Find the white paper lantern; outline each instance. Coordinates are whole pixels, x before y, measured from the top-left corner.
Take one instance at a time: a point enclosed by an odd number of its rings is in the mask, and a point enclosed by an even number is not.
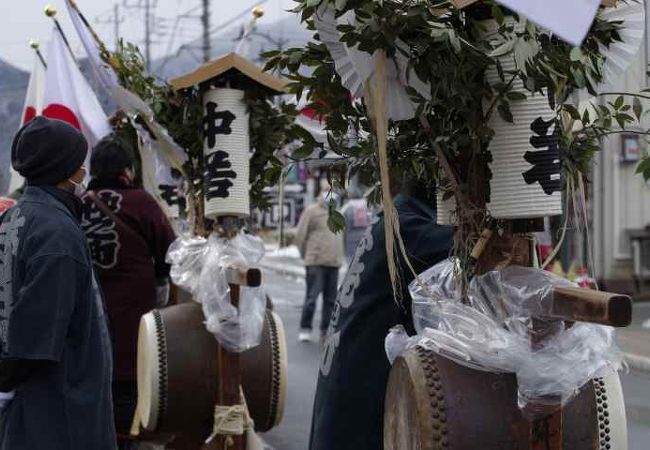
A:
[[[454,195],[448,198],[449,199],[444,199],[445,191],[441,189],[438,189],[436,195],[436,202],[437,210],[436,223],[440,225],[456,225],[455,215],[456,217],[456,203]]]
[[[558,215],[562,213],[559,151],[558,147],[560,132],[556,119],[556,113],[549,103],[547,96],[537,93],[533,94],[525,89],[521,80],[517,79],[512,86],[514,91],[527,95],[527,100],[510,101],[510,109],[515,123],[510,123],[504,120],[495,112],[488,123],[495,133],[489,147],[492,157],[490,167],[492,174],[490,185],[490,202],[487,206],[492,216],[499,219],[522,219]],[[515,70],[515,63],[512,56],[506,56],[500,62],[505,72]],[[486,75],[489,82],[494,85],[500,81],[496,68],[492,68]]]
[[[203,131],[204,139],[204,174],[205,216],[213,219],[219,216],[231,216],[246,217],[250,214],[249,197],[249,160],[250,156],[249,117],[244,100],[244,91],[225,88],[214,88],[205,92],[203,99],[204,111]]]

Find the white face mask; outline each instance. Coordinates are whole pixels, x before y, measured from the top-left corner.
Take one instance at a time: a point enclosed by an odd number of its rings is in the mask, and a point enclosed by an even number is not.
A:
[[[74,186],[74,192],[73,190],[74,195],[80,198],[83,196],[87,189],[87,186],[84,180],[78,183],[72,180],[73,179],[68,179],[69,183],[70,181]]]

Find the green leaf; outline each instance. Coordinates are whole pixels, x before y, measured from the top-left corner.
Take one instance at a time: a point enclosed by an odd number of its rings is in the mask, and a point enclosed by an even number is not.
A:
[[[643,112],[643,107],[641,102],[639,98],[638,97],[634,97],[633,104],[633,111],[637,119],[637,121],[640,121],[641,116]]]
[[[527,100],[527,96],[521,92],[518,92],[514,91],[512,92],[507,92],[506,97],[511,101],[523,101]]]
[[[513,122],[513,117],[508,104],[506,103],[502,103],[498,105],[497,110],[501,118],[505,121],[511,123]]]
[[[328,227],[332,232],[337,233],[342,232],[345,228],[345,218],[337,209],[337,205],[335,199],[330,199],[328,206],[328,216],[327,223]]]
[[[650,180],[650,158],[646,157],[644,157],[637,167],[636,170],[636,174],[642,174],[645,180],[646,181]]]
[[[268,51],[260,53],[260,57],[266,59],[274,57],[279,55],[282,52],[279,50],[270,50],[272,51]]]
[[[580,47],[575,47],[571,50],[570,55],[570,60],[573,62],[581,61],[583,57],[583,55],[582,51]]]
[[[307,145],[303,145],[295,150],[292,154],[293,159],[305,159],[309,157],[310,157],[313,152],[313,147]]]
[[[516,42],[517,41],[513,39],[507,41],[495,49],[490,52],[489,55],[491,57],[497,57],[502,56],[508,53],[514,48]]]
[[[493,17],[500,26],[503,25],[505,19],[504,14],[501,8],[496,5],[492,5],[492,15]]]
[[[623,106],[624,102],[624,98],[623,96],[619,96],[616,100],[614,104],[614,108],[618,110],[619,109]]]
[[[570,116],[573,120],[580,120],[580,114],[578,110],[573,105],[567,104],[563,104],[563,108]]]

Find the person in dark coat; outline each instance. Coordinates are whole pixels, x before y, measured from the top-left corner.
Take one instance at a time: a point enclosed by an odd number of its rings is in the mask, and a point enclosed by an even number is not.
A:
[[[19,201],[0,217],[0,450],[114,450],[116,446],[111,395],[111,345],[105,318],[102,298],[95,278],[90,255],[80,223],[82,204],[80,199],[86,174],[84,165],[88,145],[82,134],[65,122],[37,116],[22,128],[14,138],[11,155],[13,167],[27,180],[27,186]]]
[[[134,185],[134,168],[135,158],[132,148],[127,142],[115,135],[109,135],[101,140],[93,150],[91,158],[91,179],[88,191],[83,198],[83,215],[82,226],[85,231],[93,262],[105,298],[114,350],[113,390],[115,409],[115,423],[119,438],[129,434],[137,399],[137,340],[139,323],[142,315],[157,307],[166,305],[169,290],[168,279],[170,268],[165,259],[167,249],[176,237],[167,218],[152,196],[142,189]],[[122,444],[127,447],[128,439]]]
[[[369,229],[359,244],[337,296],[322,354],[311,428],[310,450],[381,450],[383,446],[383,423],[384,401],[390,366],[385,351],[385,337],[393,326],[402,324],[410,334],[414,334],[408,284],[415,278],[402,259],[397,266],[401,276],[401,305],[396,303],[389,273],[385,245],[383,220],[381,216]],[[452,243],[452,227],[436,225],[435,193],[425,187],[407,184],[395,201],[406,251],[415,270],[419,273],[448,257]]]

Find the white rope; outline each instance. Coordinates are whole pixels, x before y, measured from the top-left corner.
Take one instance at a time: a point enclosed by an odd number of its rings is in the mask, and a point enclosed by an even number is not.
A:
[[[249,441],[251,436],[251,430],[254,435],[254,421],[250,416],[243,390],[240,385],[240,400],[242,403],[230,406],[219,405],[215,405],[213,432],[204,443],[209,444],[217,435],[228,436],[247,434]]]
[[[211,442],[217,435],[227,436],[238,435],[243,435],[245,430],[246,424],[247,411],[244,404],[239,404],[230,406],[216,405],[214,412],[214,424],[212,433],[205,442],[207,444]]]

